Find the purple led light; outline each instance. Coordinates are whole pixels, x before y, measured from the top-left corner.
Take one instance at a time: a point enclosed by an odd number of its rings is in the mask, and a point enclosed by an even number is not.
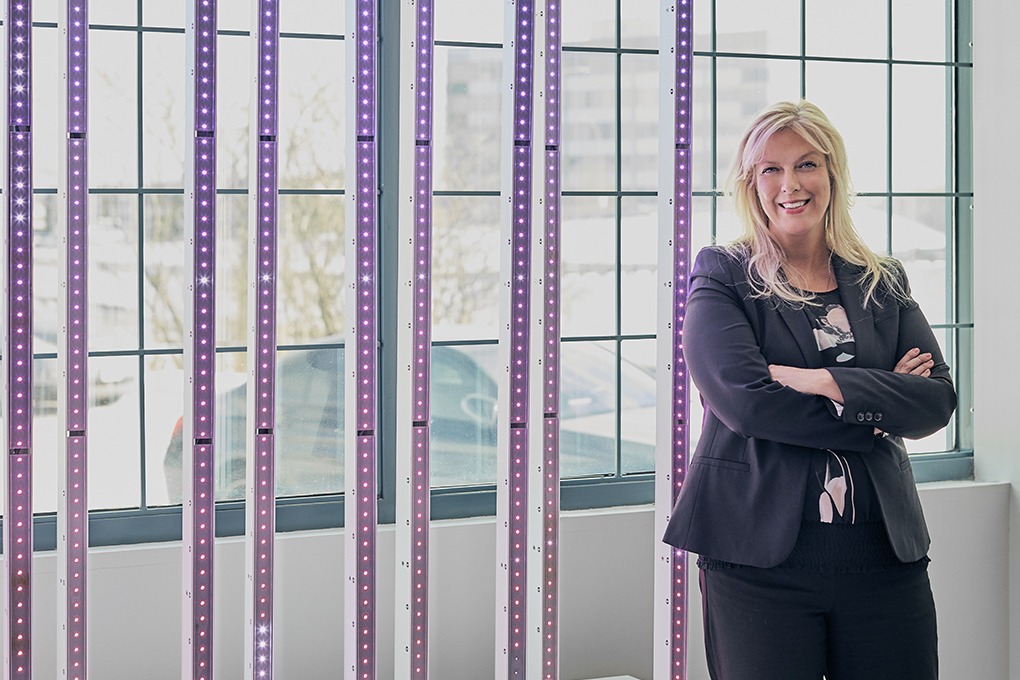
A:
[[[250,441],[255,442],[249,454],[247,521],[251,592],[248,648],[251,677],[256,680],[271,680],[273,673],[273,576],[275,533],[275,398],[276,356],[278,147],[277,140],[279,25],[277,0],[258,0],[253,25],[257,104],[253,109],[252,128],[259,132],[254,144],[254,169],[252,180],[253,217],[250,226],[252,232],[251,275],[253,279],[249,305],[253,319],[250,344],[252,365],[249,386]],[[196,125],[215,124],[215,117],[208,120],[196,116]],[[212,88],[216,78],[200,84]]]
[[[542,612],[542,677],[546,680],[556,680],[559,676],[558,634],[559,480],[559,426],[558,417],[560,393],[559,376],[560,346],[559,248],[560,214],[560,161],[559,140],[560,102],[559,98],[561,42],[560,37],[560,0],[552,0],[545,6],[545,161],[543,265],[544,296],[543,311],[543,444],[542,553],[543,557]]]
[[[527,427],[517,427],[510,430],[510,486],[509,501],[510,505],[509,538],[509,604],[508,611],[509,623],[508,678],[524,678],[526,673],[527,606],[527,553],[528,547],[527,524],[527,488],[528,468]]]
[[[416,15],[415,68],[415,112],[413,279],[412,362],[412,416],[411,518],[410,666],[411,680],[425,680],[428,676],[428,589],[430,494],[430,458],[429,451],[431,340],[432,139],[433,0],[418,0]]]
[[[6,506],[4,510],[4,605],[6,617],[4,652],[8,679],[29,680],[32,668],[32,561],[33,539],[32,502],[32,370],[33,366],[32,269],[32,216],[31,3],[26,0],[14,0],[7,3],[4,16],[7,34],[7,167],[5,192],[7,216],[6,251],[4,255],[7,298],[3,354],[6,381],[4,405],[7,431],[6,472]]]
[[[683,354],[682,326],[685,313],[689,265],[690,205],[690,131],[691,111],[690,106],[692,50],[691,30],[692,22],[690,0],[679,0],[677,4],[675,69],[676,73],[674,136],[675,144],[674,161],[673,302],[672,376],[673,394],[672,422],[674,423],[671,460],[672,500],[676,499],[686,475],[687,461],[689,403],[686,395],[687,377]],[[684,551],[675,551],[671,562],[672,574],[670,635],[671,647],[670,673],[673,680],[686,680],[687,613],[686,603],[687,583],[687,560]]]
[[[58,523],[62,625],[61,654],[58,662],[63,676],[72,680],[84,680],[87,676],[87,614],[88,529],[87,464],[88,344],[87,282],[88,270],[87,86],[88,23],[87,2],[68,2],[63,18],[66,40],[62,50],[65,87],[66,143],[61,159],[65,172],[62,185],[65,241],[61,315],[63,331],[58,355],[64,371],[63,409],[60,427],[65,433],[60,485],[63,500],[58,510]]]
[[[359,522],[356,539],[357,572],[355,576],[357,584],[357,598],[356,609],[357,615],[355,636],[357,641],[356,675],[360,679],[375,679],[375,667],[376,621],[375,617],[376,583],[376,445],[374,436],[358,436],[356,453],[358,465],[356,505]]]

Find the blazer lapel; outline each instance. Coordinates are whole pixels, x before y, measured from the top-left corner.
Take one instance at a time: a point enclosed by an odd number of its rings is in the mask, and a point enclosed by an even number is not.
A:
[[[861,367],[875,367],[875,334],[873,313],[862,306],[862,292],[858,282],[858,274],[854,269],[839,258],[833,257],[833,264],[839,292],[853,334],[856,347],[856,366]]]
[[[785,322],[803,354],[806,368],[821,368],[821,358],[811,325],[804,310],[799,308],[794,308],[783,302],[778,303],[780,316]]]

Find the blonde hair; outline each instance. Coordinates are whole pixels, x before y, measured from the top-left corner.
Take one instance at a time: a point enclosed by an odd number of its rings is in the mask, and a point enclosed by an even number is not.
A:
[[[747,254],[749,280],[755,296],[765,298],[774,297],[795,304],[814,304],[813,297],[793,287],[782,270],[786,255],[770,233],[767,218],[758,198],[755,168],[762,158],[766,143],[777,131],[793,131],[824,156],[830,183],[830,200],[824,218],[825,243],[830,253],[862,269],[858,282],[866,292],[862,303],[866,306],[881,285],[897,299],[907,299],[909,295],[901,278],[901,266],[892,258],[877,255],[864,244],[854,227],[849,211],[854,201],[854,193],[849,171],[846,150],[842,137],[822,111],[815,104],[802,100],[798,103],[779,102],[758,112],[743,135],[727,185],[727,192],[733,195],[735,212],[743,227],[742,235],[728,246],[733,249]]]

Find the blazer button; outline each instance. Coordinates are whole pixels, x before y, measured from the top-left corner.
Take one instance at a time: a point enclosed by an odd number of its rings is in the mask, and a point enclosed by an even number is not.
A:
[[[865,418],[868,422],[873,420],[873,413],[871,412],[867,412],[866,411]]]
[[[857,415],[857,420],[860,422],[864,422],[865,418],[865,416],[864,412],[859,412]]]
[[[877,421],[881,421],[884,415],[880,412],[875,412],[874,415],[874,419],[877,423]]]

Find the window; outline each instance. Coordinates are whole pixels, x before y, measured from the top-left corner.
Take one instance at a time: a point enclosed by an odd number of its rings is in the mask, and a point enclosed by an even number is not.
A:
[[[866,0],[853,5],[782,0],[767,5],[749,0],[696,0],[693,238],[696,247],[736,236],[736,226],[720,189],[741,132],[754,111],[775,100],[806,97],[822,107],[845,136],[857,191],[855,222],[870,247],[899,258],[954,370],[962,406],[948,429],[914,446],[917,479],[967,477],[970,467],[970,111],[970,1]],[[184,5],[112,0],[93,4],[90,35],[90,335],[90,455],[94,545],[179,537],[179,458],[184,318]],[[562,470],[564,508],[650,502],[653,497],[659,0],[566,0],[563,7],[562,272]],[[342,520],[344,315],[344,12],[342,4],[294,0],[281,18],[279,348],[279,529],[334,526]],[[434,517],[493,513],[496,433],[503,5],[496,0],[437,0],[435,17],[433,461]],[[242,533],[247,287],[249,7],[244,0],[222,0],[219,4],[217,352],[220,533]],[[55,512],[56,438],[57,172],[55,135],[41,133],[35,147],[36,512]],[[394,421],[391,412],[396,350],[395,236],[384,227],[396,221],[396,152],[399,52],[394,40],[400,8],[382,2],[380,47],[381,307],[381,519],[393,518]],[[55,7],[37,2],[35,32],[35,130],[56,130],[57,33]],[[39,548],[55,545],[53,517],[42,517],[36,541]]]

